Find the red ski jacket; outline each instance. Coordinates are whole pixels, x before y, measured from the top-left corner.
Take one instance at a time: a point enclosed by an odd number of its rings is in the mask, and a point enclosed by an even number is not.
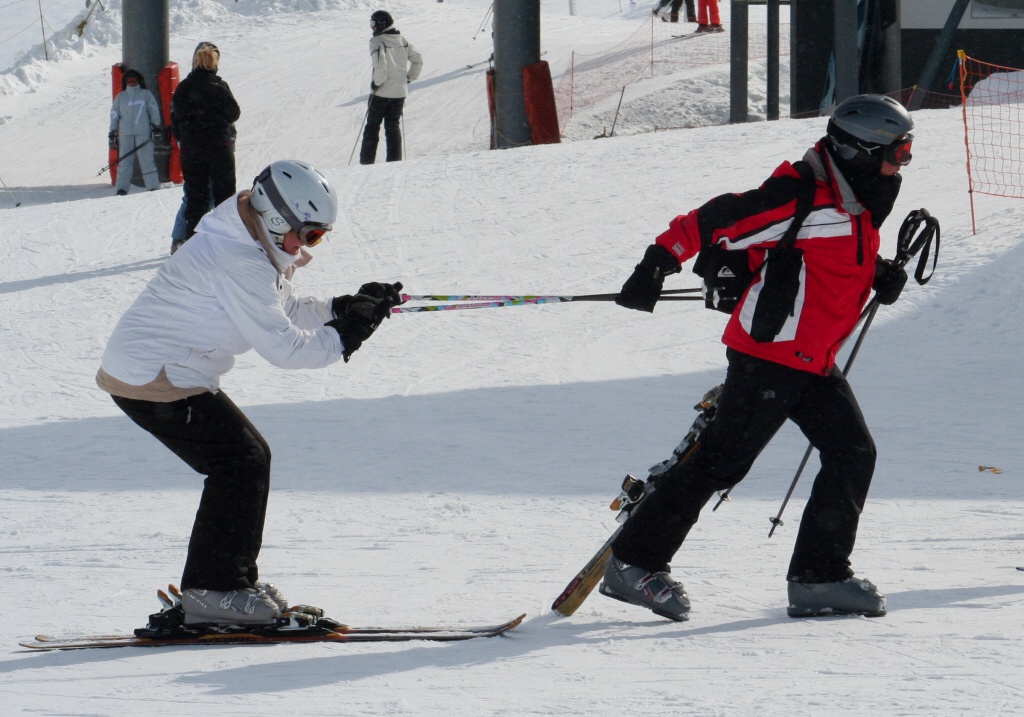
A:
[[[758,342],[748,333],[761,287],[761,276],[756,276],[730,317],[721,341],[726,345],[745,354],[801,370],[824,375],[832,370],[838,350],[854,329],[872,290],[880,238],[869,212],[858,200],[820,143],[806,153],[804,159],[815,172],[816,188],[812,210],[797,234],[796,247],[803,250],[801,285],[794,312],[773,342]],[[669,229],[656,238],[656,243],[670,251],[682,263],[696,255],[702,246],[717,243],[729,250],[747,250],[752,270],[763,264],[766,250],[778,243],[792,222],[802,179],[790,162],[784,162],[759,188],[740,194],[724,194],[671,221]]]

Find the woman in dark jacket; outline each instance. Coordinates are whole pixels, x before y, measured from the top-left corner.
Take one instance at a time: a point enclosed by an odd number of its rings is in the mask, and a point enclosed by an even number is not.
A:
[[[173,96],[171,107],[172,130],[181,150],[181,167],[185,184],[186,212],[186,240],[195,233],[197,224],[209,208],[209,199],[211,191],[216,205],[235,195],[234,124],[240,116],[240,109],[227,83],[217,75],[220,53],[216,46],[208,42],[200,42],[194,53],[192,71],[178,86]]]

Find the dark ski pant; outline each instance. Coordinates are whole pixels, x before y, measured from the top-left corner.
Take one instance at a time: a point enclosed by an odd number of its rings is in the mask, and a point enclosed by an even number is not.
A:
[[[400,123],[404,106],[405,98],[387,98],[373,95],[370,99],[360,153],[360,163],[365,165],[374,163],[379,142],[380,128],[383,121],[386,141],[386,162],[402,161],[402,139]]]
[[[684,0],[660,0],[658,9],[661,9],[670,4],[671,4],[670,11],[675,18],[678,19],[679,12],[684,2]],[[688,19],[692,19],[691,22],[696,20],[695,0],[685,0],[687,12]]]
[[[180,145],[181,166],[184,183],[184,193],[188,204],[185,211],[186,229],[186,239],[194,235],[199,222],[209,209],[209,196],[212,192],[214,206],[235,195],[236,181],[234,152],[231,143],[205,143],[187,142]]]
[[[716,491],[728,490],[743,479],[762,450],[786,420],[792,420],[819,452],[821,464],[802,517],[787,579],[805,582],[834,582],[852,576],[849,559],[854,546],[858,524],[874,470],[876,450],[851,387],[837,367],[826,377],[757,359],[730,349],[728,372],[715,418],[692,453],[659,480],[657,490],[637,509],[614,544],[613,551],[620,560],[653,572],[665,569],[697,521],[700,511]]]
[[[258,578],[257,558],[260,551],[269,489],[271,454],[269,446],[254,426],[223,392],[207,393],[173,402],[149,402],[114,396],[113,400],[129,418],[156,438],[194,470],[207,476],[192,532],[180,587],[225,591],[252,587]]]

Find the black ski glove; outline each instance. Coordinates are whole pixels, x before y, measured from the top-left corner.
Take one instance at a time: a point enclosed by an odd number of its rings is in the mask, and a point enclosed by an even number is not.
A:
[[[661,293],[665,276],[679,272],[681,268],[679,262],[673,254],[660,245],[653,244],[647,247],[644,257],[624,284],[618,295],[615,299],[615,303],[623,307],[652,313]]]
[[[153,124],[151,127],[152,135],[152,139],[154,143],[158,143],[167,139],[164,128],[157,124]]]
[[[332,311],[337,318],[325,324],[338,331],[343,345],[343,361],[348,362],[352,354],[359,349],[362,343],[371,336],[382,321],[390,317],[392,308],[402,303],[399,291],[403,288],[400,282],[393,284],[373,283],[363,285],[355,296],[347,295],[336,297],[332,300]],[[375,296],[369,293],[363,293],[364,288],[383,295]]]
[[[108,148],[112,150],[118,150],[118,140],[116,131],[112,131],[108,133]]]
[[[908,279],[907,273],[903,268],[896,265],[893,260],[879,258],[876,261],[875,276],[873,284],[876,299],[883,305],[891,305],[897,301]]]
[[[378,282],[370,282],[362,285],[358,290],[358,294],[362,294],[389,301],[389,308],[401,305],[404,301],[400,293],[403,288],[403,284],[400,281],[393,284]]]

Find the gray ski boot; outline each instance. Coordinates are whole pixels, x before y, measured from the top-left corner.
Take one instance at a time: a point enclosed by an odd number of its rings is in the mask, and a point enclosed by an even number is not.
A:
[[[657,615],[676,621],[684,621],[688,619],[690,608],[690,602],[683,586],[672,578],[668,570],[652,573],[642,568],[630,565],[613,557],[608,567],[599,590],[601,594],[628,603],[648,608]]]
[[[252,588],[227,591],[206,590],[189,588],[181,591],[181,600],[185,626],[202,625],[216,625],[223,626],[260,624],[265,625],[275,624],[281,615],[281,610],[275,601],[265,593]]]
[[[254,588],[259,594],[264,595],[277,605],[280,612],[283,613],[287,611],[289,607],[288,601],[278,588],[274,584],[262,581],[255,581]]]
[[[788,581],[788,594],[789,604],[787,612],[790,617],[808,617],[838,615],[862,615],[868,617],[878,617],[886,615],[886,599],[870,581],[854,577],[842,581],[826,583],[805,583],[794,581]]]

